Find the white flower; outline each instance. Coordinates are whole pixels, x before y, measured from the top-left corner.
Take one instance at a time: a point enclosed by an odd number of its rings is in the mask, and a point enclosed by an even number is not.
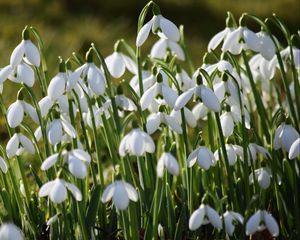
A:
[[[8,168],[6,163],[4,159],[0,156],[0,169],[1,169],[3,173],[7,173]]]
[[[225,225],[225,229],[226,233],[230,236],[232,236],[235,229],[235,225],[234,222],[241,222],[239,223],[243,224],[244,219],[242,215],[236,212],[230,211],[226,211],[223,215]]]
[[[74,184],[66,182],[66,181],[62,179],[56,178],[55,180],[47,182],[40,188],[39,193],[39,197],[42,197],[49,196],[49,197],[53,203],[57,203],[57,204],[61,203],[66,200],[67,196],[67,189],[69,190],[77,201],[81,201],[82,199],[82,195],[80,191]]]
[[[293,159],[300,155],[300,137],[296,139],[291,146],[289,152],[289,159]]]
[[[167,52],[167,50],[170,50],[173,55],[176,55],[176,58],[183,61],[185,60],[185,55],[180,45],[177,43],[164,38],[162,38],[156,42],[153,46],[150,53],[151,57],[154,58],[163,59]]]
[[[192,80],[189,76],[187,72],[179,67],[177,68],[177,72],[175,76],[175,77],[179,86],[182,91],[185,91],[195,86],[195,81]],[[174,84],[172,85],[173,89],[176,89]]]
[[[106,60],[105,61],[108,69],[111,75],[115,78],[119,78],[125,73],[126,67],[131,73],[136,74],[137,72],[137,67],[135,62],[129,57],[120,52],[119,52],[116,51],[104,59]]]
[[[277,237],[279,234],[279,229],[278,225],[276,221],[271,214],[264,210],[258,210],[257,212],[250,217],[246,225],[246,235],[251,235],[258,231],[261,231],[267,228],[270,233],[273,237]]]
[[[292,49],[294,62],[295,66],[298,71],[300,70],[300,49],[297,48],[293,46]],[[290,46],[288,46],[280,52],[281,55],[284,60],[287,61],[288,59],[291,60]]]
[[[249,61],[249,65],[254,78],[257,82],[257,80],[261,80],[261,82],[263,85],[263,87],[262,85],[264,91],[269,91],[269,90],[265,85],[267,85],[268,81],[262,81],[263,80],[271,80],[275,75],[275,73],[278,61],[276,57],[273,57],[270,61],[265,59],[261,54],[255,54]]]
[[[119,148],[119,153],[122,157],[129,153],[130,155],[141,156],[147,152],[152,154],[155,150],[155,146],[153,141],[151,137],[140,129],[136,128],[134,128],[131,132],[126,135],[121,141]]]
[[[61,72],[60,71],[57,75],[52,78],[49,84],[47,91],[48,96],[50,97],[52,101],[53,101],[57,100],[60,96],[64,94],[66,90],[67,78],[65,73]]]
[[[96,102],[96,104],[92,106],[92,112],[89,108],[87,111],[87,114],[84,114],[84,119],[88,126],[89,126],[92,128],[93,128],[93,124],[92,117],[94,114],[94,118],[96,127],[97,128],[104,125],[102,119],[103,117],[107,119],[108,119],[112,116],[110,114],[111,102],[109,98],[100,108]]]
[[[206,107],[215,112],[219,112],[221,108],[220,103],[215,93],[209,88],[201,84],[202,85],[197,85],[194,87],[181,94],[177,99],[174,106],[174,110],[178,111],[179,110],[184,107],[187,103],[192,97],[194,94],[196,97],[200,97],[202,102],[203,102]]]
[[[107,202],[112,198],[115,205],[118,210],[124,210],[128,207],[129,201],[130,200],[134,201],[134,202],[138,201],[138,195],[136,191],[133,186],[128,183],[124,181],[115,181],[115,182],[109,185],[104,191],[101,199],[103,203]]]
[[[155,81],[155,77],[150,71],[146,70],[142,70],[142,77],[143,89],[144,91],[148,89],[151,85],[152,86]],[[133,76],[129,83],[138,96],[140,96],[139,79],[138,75],[136,74],[137,75]],[[154,80],[148,85],[150,86],[146,86],[146,82],[148,83],[149,81],[145,81],[149,78]]]
[[[298,137],[299,139],[299,134],[294,128],[291,124],[281,123],[277,129],[275,133],[274,142],[274,149],[277,150],[280,148],[284,151],[289,152],[290,149],[293,143],[294,142],[295,142]]]
[[[35,149],[33,144],[29,138],[20,133],[15,133],[8,142],[6,147],[6,151],[8,158],[11,158],[15,156],[16,155],[18,156],[22,154],[24,150],[29,153],[32,154],[36,153],[35,152]]]
[[[35,79],[34,72],[32,68],[27,64],[23,62],[21,62],[21,63],[17,65],[15,69],[10,68],[10,72],[6,72],[6,74],[10,74],[6,77],[9,79],[14,82],[19,83],[23,83],[30,87],[31,87],[34,85]]]
[[[271,169],[267,167],[263,167],[263,168],[256,169],[254,172],[255,176],[259,185],[262,189],[266,189],[270,186],[272,174]],[[252,172],[249,177],[249,182],[251,185],[254,181]]]
[[[232,166],[234,165],[237,160],[238,155],[243,161],[242,157],[243,155],[243,148],[237,145],[227,144],[225,146],[228,159],[229,165]],[[214,155],[217,161],[219,160],[219,151],[221,151],[223,153],[221,150],[221,149],[215,151]]]
[[[23,240],[24,238],[24,236],[22,232],[17,226],[12,223],[3,223],[0,228],[0,239],[3,240]]]
[[[173,175],[176,176],[178,176],[179,172],[179,165],[177,161],[174,156],[170,153],[168,152],[164,152],[159,159],[157,165],[157,174],[159,178],[163,177],[164,168],[167,168],[168,172]]]
[[[230,29],[232,28],[226,27],[225,29],[219,32],[215,35],[212,38],[209,42],[208,45],[208,52],[211,52],[211,50],[215,50],[226,37],[232,30]]]
[[[37,114],[35,109],[29,104],[23,100],[18,100],[9,106],[7,113],[7,117],[8,125],[12,128],[14,128],[18,126],[22,123],[25,113],[26,113],[37,123],[39,122]]]
[[[176,25],[169,20],[165,18],[161,15],[160,14],[158,15],[154,15],[151,20],[144,25],[140,30],[137,36],[136,42],[136,46],[138,47],[142,46],[148,37],[151,29],[154,34],[158,32],[160,36],[163,36],[168,39],[174,42],[178,42],[180,38],[180,34],[179,30]]]
[[[249,147],[249,153],[252,155],[249,155],[249,166],[251,165],[251,161],[252,159],[253,163],[256,161],[257,157],[258,154],[262,154],[265,158],[271,157],[271,156],[267,149],[257,144],[253,143],[249,143],[248,149]]]
[[[137,109],[136,105],[135,104],[131,99],[127,97],[123,94],[118,94],[120,95],[116,95],[115,99],[116,101],[116,105],[123,110],[128,111],[136,111]]]
[[[40,56],[38,48],[33,44],[31,40],[22,40],[20,44],[16,46],[16,47],[13,51],[10,58],[10,65],[14,68],[21,63],[22,60],[25,55],[26,59],[29,63],[38,67],[40,66]]]
[[[192,151],[188,157],[187,162],[188,167],[192,167],[196,162],[197,160],[198,165],[202,168],[206,170],[208,170],[211,166],[215,166],[216,162],[215,156],[213,154],[208,148],[200,146],[201,147],[199,147],[193,151]]]
[[[262,56],[267,60],[270,61],[275,55],[275,51],[276,51],[274,42],[272,40],[270,36],[265,32],[262,31],[256,34],[258,36],[260,45],[259,51]]]
[[[201,102],[198,103],[193,107],[192,112],[195,117],[196,120],[202,119],[206,119],[206,118],[208,111],[207,107]]]
[[[197,121],[194,115],[188,108],[184,107],[183,112],[184,112],[184,116],[187,124],[192,128],[195,128],[197,124]],[[175,117],[178,121],[181,126],[182,122],[181,111],[178,111],[172,110],[170,116],[171,116]]]
[[[174,131],[179,134],[182,134],[182,130],[178,117],[176,116],[169,115],[163,112],[159,112],[157,113],[153,113],[148,116],[146,126],[147,132],[150,134],[154,133],[157,129],[158,130],[161,124],[164,124],[168,126]]]
[[[140,100],[141,108],[143,110],[144,110],[150,106],[154,98],[158,95],[163,96],[164,99],[170,107],[173,107],[177,98],[178,97],[176,92],[168,86],[168,84],[163,82],[162,78],[163,78],[161,74],[159,74],[158,77],[160,79],[156,79],[159,80],[151,87],[145,91]]]
[[[199,208],[193,212],[189,220],[189,228],[192,232],[193,231],[197,229],[202,225],[204,225],[210,223],[216,228],[221,229],[222,229],[222,222],[219,215],[218,214],[215,210],[208,205],[202,204],[201,204]]]
[[[68,162],[68,167],[70,172],[76,177],[82,179],[86,177],[88,164],[91,162],[91,158],[89,154],[81,149],[75,149],[73,150],[67,151],[63,151],[61,155],[61,156],[64,160]],[[50,168],[57,162],[59,158],[59,154],[55,153],[44,160],[40,168],[44,171],[48,170]]]
[[[47,136],[50,143],[50,144],[55,145],[61,142],[62,140],[63,135],[63,131],[72,138],[76,138],[77,134],[75,129],[74,128],[69,122],[66,118],[61,115],[60,114],[60,118],[57,118],[55,119],[48,125],[47,130]]]
[[[8,80],[8,78],[13,71],[13,68],[9,65],[5,67],[0,70],[0,85],[2,85],[7,78]]]
[[[234,128],[234,119],[233,115],[234,113],[229,112],[231,111],[227,111],[221,115],[220,118],[221,126],[224,137],[228,137],[232,135]]]

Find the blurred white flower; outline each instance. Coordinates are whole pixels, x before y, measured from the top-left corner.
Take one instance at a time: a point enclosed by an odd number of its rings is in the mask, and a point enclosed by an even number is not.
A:
[[[179,134],[182,134],[182,129],[177,115],[175,116],[169,115],[164,112],[160,112],[156,113],[153,113],[148,116],[146,126],[147,131],[150,135],[159,129],[161,124],[164,124],[169,127],[174,131]]]
[[[295,66],[298,71],[300,70],[300,49],[297,49],[299,48],[293,46],[292,49],[293,57]],[[280,52],[281,56],[285,61],[286,62],[291,61],[291,57],[290,46],[288,46]]]
[[[117,94],[115,98],[116,102],[116,105],[121,109],[125,111],[136,111],[137,109],[137,108],[135,104],[131,99],[127,97],[123,94],[118,94],[118,96]]]
[[[232,30],[231,28],[227,27],[225,29],[219,32],[212,37],[208,44],[208,52],[212,52],[211,51],[216,49],[220,44],[227,36]]]
[[[203,225],[210,223],[216,228],[221,229],[222,229],[222,222],[220,217],[218,213],[212,208],[209,205],[201,204],[199,208],[192,213],[189,220],[189,229],[192,231],[194,231]]]
[[[136,41],[136,46],[138,47],[142,46],[148,37],[151,29],[154,34],[158,33],[161,36],[163,36],[168,39],[174,42],[178,42],[180,38],[180,34],[179,30],[176,25],[169,20],[165,18],[161,15],[160,14],[158,15],[154,15],[151,20],[144,25],[140,30],[138,33]]]
[[[285,123],[284,122],[280,124],[275,133],[274,142],[274,149],[277,150],[281,148],[284,151],[288,153],[293,143],[294,142],[299,138],[299,134],[291,124]]]
[[[187,162],[188,167],[192,167],[196,162],[197,160],[198,165],[202,168],[206,170],[208,170],[211,166],[215,166],[216,162],[215,156],[213,154],[208,148],[201,146],[192,151],[188,157]]]
[[[250,217],[246,225],[246,235],[251,235],[258,231],[261,231],[267,228],[270,233],[273,237],[277,237],[279,234],[279,227],[276,221],[272,215],[266,211],[264,210],[258,210],[257,212]]]
[[[265,32],[261,31],[256,34],[258,36],[260,45],[259,52],[264,58],[265,59],[269,61],[275,56],[275,51],[276,51],[274,42],[272,40],[270,36]]]
[[[243,224],[244,219],[242,215],[236,212],[230,211],[226,211],[223,215],[225,225],[225,229],[226,233],[230,236],[232,236],[235,229],[235,223],[238,222],[241,224]]]
[[[3,223],[0,228],[0,239],[3,240],[23,240],[24,238],[24,236],[21,230],[17,226],[12,223]]]
[[[112,54],[105,58],[105,61],[108,69],[111,75],[115,78],[119,78],[124,74],[126,69],[128,69],[131,73],[136,74],[137,72],[137,67],[135,62],[129,57],[120,52],[116,51],[112,53]]]
[[[195,86],[195,81],[192,80],[188,74],[184,69],[181,69],[178,65],[177,70],[175,77],[179,86],[182,91],[185,91]],[[176,89],[174,83],[172,86],[175,91]]]
[[[226,144],[225,146],[228,159],[229,165],[232,166],[236,163],[237,159],[237,157],[240,157],[242,161],[243,159],[242,160],[243,152],[243,148],[241,146],[230,144]],[[224,153],[222,151],[220,147],[220,149],[216,150],[214,154],[216,160],[219,161],[219,153],[221,150],[222,154]]]
[[[11,71],[9,74],[8,79],[9,79],[13,82],[19,83],[23,83],[27,85],[28,87],[32,87],[34,85],[35,81],[35,77],[33,69],[27,64],[23,62],[19,63],[15,69],[11,69]]]
[[[33,144],[29,138],[28,139],[25,135],[16,132],[10,139],[7,144],[6,149],[6,151],[8,158],[11,158],[15,156],[15,155],[19,156],[20,155],[25,151],[31,154],[33,154],[35,153],[35,149]]]
[[[184,115],[186,122],[191,128],[195,128],[197,124],[197,121],[193,113],[188,108],[184,107]],[[182,124],[182,122],[181,111],[178,111],[172,110],[170,114],[170,116],[171,116],[175,117],[180,125]]]
[[[289,156],[288,154],[289,159],[293,159],[299,156],[300,154],[300,137],[296,139],[292,144],[289,151]]]
[[[183,50],[179,44],[173,41],[163,38],[162,38],[156,42],[153,46],[150,53],[150,56],[153,58],[163,59],[167,52],[167,50],[170,50],[172,54],[176,56],[177,59],[184,61],[185,59],[185,55]]]
[[[262,189],[266,189],[270,186],[272,174],[271,169],[267,167],[263,167],[258,169],[257,169],[254,171],[255,177],[259,185]],[[249,177],[249,183],[252,184],[253,184],[254,180],[253,178],[253,174],[251,173]]]
[[[149,135],[138,128],[134,128],[131,132],[126,135],[121,141],[119,148],[119,153],[122,157],[129,153],[130,155],[141,156],[147,152],[152,154],[155,150],[155,145],[152,139]]]
[[[57,203],[57,204],[61,203],[66,200],[67,196],[67,189],[70,191],[76,200],[77,201],[81,201],[82,199],[82,195],[80,191],[74,184],[67,182],[66,181],[62,179],[57,178],[54,180],[50,181],[46,183],[40,188],[39,193],[39,197],[44,197],[49,196],[49,197],[53,203]]]
[[[170,153],[168,152],[164,152],[159,159],[157,165],[157,176],[161,178],[163,177],[164,169],[165,168],[167,169],[169,173],[175,176],[178,176],[179,172],[179,165],[177,161],[174,156]]]
[[[134,202],[138,201],[138,196],[137,192],[133,186],[128,183],[124,181],[115,181],[115,182],[106,187],[102,195],[101,200],[103,203],[107,202],[112,198],[114,204],[118,210],[124,210],[128,207],[129,201],[130,200],[134,201]]]

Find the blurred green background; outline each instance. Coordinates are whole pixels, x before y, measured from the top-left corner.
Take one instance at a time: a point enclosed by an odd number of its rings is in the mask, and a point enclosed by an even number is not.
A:
[[[105,56],[113,50],[113,43],[120,38],[126,39],[131,44],[135,44],[137,19],[142,7],[149,1],[143,0],[49,0],[0,0],[0,68],[9,63],[9,57],[11,52],[21,39],[21,32],[25,25],[31,25],[36,27],[41,35],[45,44],[46,51],[50,73],[54,74],[56,70],[57,57],[61,55],[64,59],[71,55],[73,51],[83,54],[89,46],[90,42],[95,42]],[[203,53],[210,38],[218,31],[224,28],[226,15],[226,11],[232,11],[237,19],[245,11],[262,17],[270,16],[275,13],[284,20],[293,32],[299,29],[300,17],[300,0],[253,0],[249,1],[241,0],[161,0],[156,2],[160,5],[163,14],[178,25],[183,24],[185,28],[185,37],[193,59],[196,63],[200,65]],[[148,41],[146,48],[150,48],[152,44]]]

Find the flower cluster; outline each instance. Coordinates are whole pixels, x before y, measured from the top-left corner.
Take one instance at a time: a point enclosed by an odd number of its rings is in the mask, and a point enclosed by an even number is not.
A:
[[[21,42],[12,52],[9,65],[0,70],[0,108],[9,138],[0,143],[1,197],[7,218],[19,226],[28,238],[44,237],[54,239],[65,238],[72,234],[80,240],[113,238],[138,239],[143,235],[144,239],[223,238],[240,239],[250,235],[259,240],[262,236],[287,238],[290,231],[296,236],[300,228],[299,184],[300,126],[300,51],[293,42],[297,36],[289,33],[279,19],[275,17],[264,22],[254,16],[243,14],[237,23],[229,12],[226,22],[226,28],[211,38],[201,66],[195,69],[187,52],[182,29],[162,15],[158,6],[152,0],[143,9],[139,18],[135,49],[122,40],[116,42],[113,53],[105,58],[93,43],[84,58],[75,54],[67,60],[59,59],[58,72],[48,74],[40,36],[33,27],[25,27]],[[3,223],[0,228],[0,239],[24,239],[23,232],[12,223]],[[18,90],[16,98],[6,109],[5,88],[8,80],[13,82]],[[282,46],[270,29],[272,21],[281,30],[287,39],[288,47]],[[158,39],[147,57],[141,50],[151,31]],[[247,27],[248,21],[253,21],[263,29],[256,33]],[[151,14],[150,21],[145,20]],[[282,85],[285,92],[280,92]],[[279,233],[279,223],[282,229]]]

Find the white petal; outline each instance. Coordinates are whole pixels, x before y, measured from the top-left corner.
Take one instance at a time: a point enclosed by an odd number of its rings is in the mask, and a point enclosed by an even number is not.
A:
[[[135,62],[129,57],[123,54],[121,55],[126,66],[126,67],[131,73],[136,74],[138,73],[137,68],[137,66]]]
[[[214,156],[208,149],[204,147],[200,147],[197,154],[197,161],[200,167],[205,168],[203,169],[208,170],[214,161],[215,161]]]
[[[17,78],[18,78],[20,82],[24,82],[27,86],[32,87],[35,81],[34,76],[34,72],[32,68],[26,64],[22,63],[18,65],[17,70]]]
[[[207,205],[206,208],[206,213],[207,215],[209,220],[214,227],[217,228],[221,229],[222,227],[222,222],[219,215],[218,214],[214,209]]]
[[[138,194],[134,187],[131,185],[125,182],[123,182],[123,183],[128,194],[129,199],[136,202],[137,200],[138,202]]]
[[[184,113],[186,121],[190,127],[195,128],[197,124],[197,121],[194,115],[188,108],[184,108]]]
[[[22,61],[25,51],[24,45],[25,41],[23,39],[20,44],[16,46],[16,47],[13,51],[10,58],[10,66],[11,64],[12,68],[14,68]]]
[[[44,197],[50,194],[51,190],[55,183],[55,181],[51,181],[46,183],[40,188],[39,193],[39,197]]]
[[[257,230],[258,232],[258,228],[260,224],[261,218],[261,212],[259,209],[259,211],[255,213],[255,214],[250,217],[246,225],[246,235],[251,235],[255,233]]]
[[[193,107],[192,112],[196,119],[199,120],[197,119],[202,119],[206,117],[208,111],[206,107],[203,103],[201,103],[201,102],[197,104]]]
[[[24,49],[25,47],[25,52],[26,58],[27,58],[29,62],[38,67],[40,66],[40,56],[38,48],[29,40],[25,40],[25,44]]]
[[[158,114],[151,114],[148,118],[147,120],[146,127],[148,133],[151,134],[155,132],[159,127],[161,123],[160,119],[160,115]]]
[[[144,142],[144,147],[146,152],[150,153],[154,153],[155,149],[155,145],[153,140],[147,133],[143,132],[140,134],[143,136]]]
[[[132,131],[132,133],[129,140],[130,150],[131,150],[133,155],[140,156],[142,156],[144,153],[144,143],[141,138],[139,131]]]
[[[18,151],[19,145],[19,138],[17,134],[15,133],[8,142],[6,147],[6,151],[8,158],[10,158],[14,156],[15,156],[16,152]]]
[[[71,138],[76,138],[76,136],[77,134],[75,129],[67,120],[62,117],[61,118],[61,123],[64,130]]]
[[[282,133],[283,129],[283,124],[282,124],[276,129],[275,133],[274,142],[274,149],[277,150],[281,147],[281,142],[279,138],[279,137]]]
[[[158,177],[161,178],[163,177],[164,167],[164,159],[165,155],[163,154],[158,161],[157,164],[156,170],[157,174]]]
[[[12,73],[13,69],[9,64],[8,66],[6,66],[0,70],[0,85],[8,78],[11,73]]]
[[[128,151],[127,146],[128,141],[129,137],[127,134],[121,141],[119,147],[119,155],[122,157],[124,157]]]
[[[261,44],[260,48],[260,52],[263,57],[267,60],[269,61],[274,57],[276,49],[274,43],[270,37],[270,36],[263,32],[261,32],[260,34],[259,32],[260,44]]]
[[[125,70],[125,64],[122,57],[120,53],[115,52],[109,56],[105,59],[106,64],[111,74],[114,78],[118,78],[122,76],[124,74]]]
[[[68,168],[71,173],[76,177],[82,179],[86,177],[87,173],[87,168],[83,161],[80,160],[76,158],[71,156],[68,161]]]
[[[40,123],[39,120],[38,115],[36,110],[32,105],[27,103],[24,100],[23,103],[24,110],[31,118],[34,122],[38,124]]]
[[[109,184],[111,185],[107,186],[102,195],[101,200],[104,203],[110,200],[112,197],[114,193],[115,188],[115,184]]]
[[[168,86],[167,86],[164,84],[162,84],[162,94],[165,100],[170,107],[173,107],[175,103],[175,102],[178,97],[175,91]]]
[[[240,44],[238,42],[240,39],[242,31],[242,28],[240,27],[227,34],[226,39],[225,37],[224,42],[222,48],[223,53],[224,52],[229,51],[234,54],[238,54],[239,51],[236,50],[240,50],[239,48]]]
[[[270,176],[266,170],[264,169],[263,168],[260,172],[260,174],[258,176],[257,182],[258,181],[260,187],[264,189],[267,189],[269,187],[270,183]]]
[[[184,61],[185,59],[185,54],[182,48],[179,44],[175,42],[169,41],[168,45],[172,52],[172,53],[176,55],[177,59]]]
[[[0,167],[3,173],[6,173],[8,169],[7,165],[4,159],[0,156]]]
[[[221,109],[219,101],[215,94],[211,89],[204,86],[201,86],[200,92],[200,96],[202,100],[202,101],[205,105],[208,108],[215,112],[219,112]]]
[[[269,231],[273,237],[277,237],[279,234],[279,227],[276,221],[273,217],[272,215],[265,211],[263,211],[265,224]]]
[[[35,149],[33,144],[31,140],[22,134],[19,134],[19,140],[21,144],[28,153],[33,154],[35,153]]]
[[[2,224],[0,228],[0,239],[5,240],[21,240],[25,239],[23,234],[21,230],[18,227],[11,223],[2,223]]]
[[[225,28],[223,31],[219,32],[215,35],[213,37],[209,42],[208,45],[208,52],[212,51],[210,50],[215,50],[218,46],[224,39],[229,30],[228,28]]]
[[[125,188],[122,183],[117,183],[115,187],[115,188],[113,196],[113,201],[117,209],[122,210],[126,209],[129,203],[129,199],[128,194]]]
[[[182,134],[182,129],[179,123],[175,117],[167,115],[165,115],[165,120],[166,118],[167,123],[173,131],[174,131],[179,134]]]
[[[245,27],[243,30],[243,36],[245,41],[247,45],[252,51],[257,52],[260,50],[260,41],[256,34],[252,31]]]
[[[226,113],[222,114],[220,118],[222,130],[224,137],[229,137],[233,133],[234,125],[233,119],[230,113],[228,112],[224,112]]]
[[[78,188],[74,184],[65,182],[65,185],[69,190],[77,201],[82,201],[82,194]]]
[[[41,112],[42,117],[45,117],[46,116],[53,105],[54,103],[49,96],[46,96],[39,101],[39,105]]]
[[[299,138],[295,141],[294,141],[290,148],[289,153],[289,159],[293,159],[300,155],[300,138]]]
[[[47,132],[47,136],[49,140],[49,142],[53,145],[54,145],[60,142],[62,139],[63,132],[62,131],[62,125],[60,120],[56,119],[50,124],[50,125]]]
[[[168,153],[166,153],[167,155],[165,159],[164,158],[164,163],[170,174],[175,175],[173,176],[178,176],[179,172],[179,165],[177,161],[173,156],[172,154]]]
[[[57,178],[52,186],[49,196],[51,200],[55,203],[60,203],[64,201],[67,197],[67,192],[66,188],[64,184],[64,181]]]
[[[177,99],[174,106],[174,110],[177,111],[184,107],[191,98],[193,96],[194,92],[194,88],[192,88],[188,90],[180,95]]]
[[[202,225],[205,214],[205,209],[204,211],[205,206],[202,204],[197,210],[193,212],[189,220],[189,228],[191,231],[195,231],[197,229]]]
[[[150,54],[152,58],[157,58],[161,59],[165,56],[167,48],[167,40],[162,38],[162,39],[159,40],[152,46]]]
[[[174,23],[167,19],[162,16],[159,16],[159,24],[162,31],[165,36],[169,39],[175,42],[179,41],[180,37],[179,29],[177,27]]]
[[[148,108],[152,101],[157,91],[157,89],[158,85],[156,84],[155,84],[146,91],[144,93],[140,100],[141,108],[142,110],[146,110],[144,109]]]
[[[48,88],[47,92],[49,97],[53,100],[55,100],[62,95],[65,91],[65,87],[66,85],[65,80],[63,76],[63,73],[59,73],[53,78],[52,79],[48,87]]]
[[[196,162],[199,148],[196,149],[190,153],[190,155],[188,157],[187,161],[187,165],[189,168],[193,166]]]
[[[152,19],[144,25],[140,30],[137,36],[136,42],[136,46],[139,47],[145,42],[149,35],[152,25],[153,20]]]
[[[221,82],[214,84],[213,89],[214,89],[214,93],[215,93],[219,101],[222,102],[225,96],[226,89],[225,84],[224,80],[223,82],[222,80]]]
[[[77,158],[83,161],[90,163],[91,161],[91,156],[85,151],[81,149],[74,149],[76,150],[72,150],[72,155],[73,155]]]
[[[8,123],[11,128],[14,128],[20,125],[23,120],[24,114],[24,110],[23,105],[21,100],[18,100],[12,104],[8,109],[7,118]]]
[[[49,169],[51,167],[56,163],[58,159],[58,155],[60,154],[57,153],[55,154],[54,154],[50,156],[44,160],[41,166],[41,170],[45,171]]]
[[[104,75],[101,70],[97,69],[95,66],[89,68],[87,76],[87,80],[91,89],[94,93],[98,95],[102,95],[105,91],[106,85],[106,81]]]

